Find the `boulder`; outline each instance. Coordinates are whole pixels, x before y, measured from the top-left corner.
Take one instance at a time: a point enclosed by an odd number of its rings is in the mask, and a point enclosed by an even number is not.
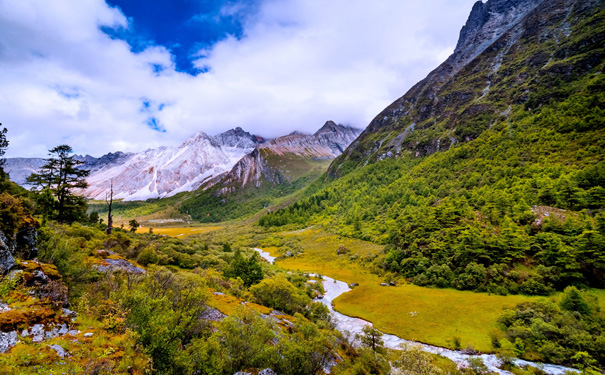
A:
[[[18,342],[17,333],[16,331],[13,331],[9,332],[0,332],[0,353],[5,353],[13,346]]]
[[[49,348],[55,351],[60,358],[64,358],[69,356],[69,353],[59,345],[55,344],[56,345],[50,345]]]
[[[267,368],[262,370],[257,374],[260,375],[278,375],[272,370],[273,369]]]
[[[17,232],[16,239],[16,245],[20,255],[24,259],[28,259],[28,260],[36,258],[38,254],[37,243],[38,229],[33,225],[23,227]]]
[[[389,284],[387,283],[382,283],[379,285],[384,286],[389,286]]]
[[[14,252],[15,252],[15,242],[11,240],[0,230],[0,274],[4,275],[15,266]]]
[[[349,251],[345,246],[341,244],[338,248],[337,251],[337,255],[343,255],[349,252]]]
[[[204,320],[213,321],[220,321],[222,320],[227,316],[218,310],[218,309],[208,307],[200,314],[199,318]]]
[[[123,271],[127,273],[138,274],[145,274],[146,272],[142,267],[135,266],[126,260],[122,259],[114,259],[108,258],[104,260],[104,264],[97,266],[97,268],[100,272],[104,272]]]

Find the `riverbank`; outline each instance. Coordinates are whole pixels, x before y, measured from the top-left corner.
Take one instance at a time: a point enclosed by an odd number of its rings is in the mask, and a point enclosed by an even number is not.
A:
[[[480,358],[490,371],[503,375],[512,375],[512,373],[499,368],[502,364],[499,358],[493,354],[483,354],[471,355],[459,350],[454,350],[405,339],[392,334],[384,334],[383,339],[386,347],[395,350],[399,350],[406,345],[414,345],[419,347],[424,351],[440,355],[451,360],[459,366],[464,366],[468,364],[468,360],[474,358]],[[362,328],[373,323],[353,316],[347,315],[339,311],[335,310],[335,300],[340,297],[346,297],[352,290],[347,283],[327,276],[323,276],[323,285],[326,292],[320,301],[326,305],[332,314],[336,329],[353,337],[362,333]],[[538,368],[550,375],[562,375],[569,371],[577,372],[576,370],[562,366],[538,363],[517,359],[513,360],[517,366],[530,366]],[[259,248],[253,249],[258,252],[264,259],[273,264],[277,257],[273,256],[269,253]],[[415,324],[408,320],[407,324]],[[406,320],[407,316],[401,319]]]

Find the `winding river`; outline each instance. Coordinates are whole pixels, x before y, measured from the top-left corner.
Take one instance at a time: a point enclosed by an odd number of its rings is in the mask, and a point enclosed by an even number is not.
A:
[[[453,361],[459,365],[464,366],[468,364],[468,360],[472,358],[481,358],[483,362],[489,369],[495,373],[505,375],[513,375],[512,373],[499,368],[501,361],[493,354],[487,354],[473,355],[465,354],[460,351],[452,350],[403,339],[394,335],[388,334],[384,334],[383,338],[386,348],[400,350],[402,345],[414,345],[419,347],[424,351],[440,355]],[[324,297],[320,301],[326,305],[332,314],[336,329],[344,333],[349,332],[353,338],[355,334],[361,334],[364,326],[373,324],[369,322],[358,318],[348,316],[338,312],[333,309],[333,302],[338,296],[351,290],[347,283],[324,276],[323,277],[323,284],[325,291]],[[513,360],[517,366],[531,366],[539,368],[546,373],[550,375],[562,375],[567,371],[572,371],[577,372],[577,370],[557,365],[536,363],[519,359]],[[259,248],[253,249],[258,252],[263,258],[273,264],[276,257],[272,257],[269,253]]]

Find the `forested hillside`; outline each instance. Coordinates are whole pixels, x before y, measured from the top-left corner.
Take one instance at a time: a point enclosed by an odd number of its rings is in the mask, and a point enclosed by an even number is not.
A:
[[[404,126],[420,117],[419,106],[390,125],[380,124],[384,117],[380,114],[370,127],[331,167],[331,175],[342,177],[313,185],[315,194],[287,208],[266,215],[259,221],[262,226],[325,224],[343,234],[388,244],[390,251],[376,263],[382,268],[404,276],[419,284],[500,293],[547,294],[571,284],[605,287],[605,164],[605,79],[602,74],[605,54],[605,13],[602,1],[575,2],[547,1],[539,7],[445,83],[426,118],[414,125]],[[383,148],[375,149],[374,141],[386,135],[402,140],[399,156]],[[453,139],[450,143],[438,142],[444,137]]]

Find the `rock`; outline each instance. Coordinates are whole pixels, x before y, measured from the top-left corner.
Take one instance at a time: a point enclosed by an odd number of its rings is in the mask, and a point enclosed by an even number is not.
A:
[[[53,329],[46,331],[45,330],[44,339],[51,339],[59,336],[59,331],[57,328],[53,328]]]
[[[234,374],[235,375],[252,375],[252,373],[244,372],[245,371],[241,371]]]
[[[136,274],[146,274],[146,271],[142,267],[135,266],[126,260],[122,259],[111,259],[109,258],[104,260],[105,265],[100,265],[96,268],[101,272],[106,272],[123,271],[127,273]]]
[[[349,286],[351,289],[356,287],[360,285],[357,283],[350,283]]]
[[[32,259],[36,258],[38,254],[38,250],[36,246],[37,242],[38,231],[36,226],[38,225],[36,220],[32,217],[28,217],[28,221],[33,225],[28,225],[23,227],[17,232],[16,239],[16,245],[20,256],[25,259]]]
[[[337,251],[337,255],[343,255],[349,252],[349,251],[345,246],[341,244],[338,248]]]
[[[213,292],[214,295],[224,296],[226,294],[219,292]]]
[[[15,266],[15,261],[13,255],[15,251],[15,243],[6,237],[4,233],[0,230],[0,274],[5,274]]]
[[[87,332],[89,333],[86,333],[82,336],[87,337],[91,337],[95,334],[91,332]]]
[[[257,374],[260,375],[278,375],[272,370],[273,369],[267,368],[262,370]]]
[[[14,279],[14,278],[18,276],[16,275],[23,274],[23,270],[19,270],[13,269],[7,275],[7,276],[9,279],[10,280]]]
[[[322,295],[318,295],[317,294],[316,299],[320,299],[320,300],[324,298],[324,296]]]
[[[62,336],[68,333],[69,332],[68,328],[66,324],[63,324],[58,327],[58,331],[57,331],[59,336]]]
[[[293,256],[291,252],[289,250],[287,253],[286,251],[285,257],[292,257]]]
[[[199,318],[204,320],[213,321],[220,321],[222,320],[227,316],[221,312],[217,309],[208,307],[205,311],[200,314]]]
[[[45,273],[40,269],[36,269],[31,273],[31,277],[27,282],[27,286],[39,286],[44,285],[48,283],[49,279]]]
[[[60,358],[64,358],[69,356],[69,353],[59,345],[55,344],[54,345],[50,345],[49,348],[55,351]]]
[[[397,286],[397,284],[395,282],[391,281],[389,283],[390,286]]]
[[[5,353],[13,346],[18,342],[17,336],[17,332],[15,331],[4,333],[6,332],[0,332],[0,353]]]
[[[35,342],[40,342],[44,340],[44,333],[45,335],[44,329],[44,325],[42,324],[35,324],[32,328],[31,326],[31,331],[30,335],[32,335],[33,336],[32,341]]]
[[[78,314],[75,312],[66,308],[62,308],[62,311],[64,315],[70,318],[74,318],[77,317]]]
[[[0,302],[0,312],[4,312],[12,310],[11,309],[9,305],[1,301]]]
[[[386,283],[382,283],[379,285],[384,286],[388,286],[390,285]]]

